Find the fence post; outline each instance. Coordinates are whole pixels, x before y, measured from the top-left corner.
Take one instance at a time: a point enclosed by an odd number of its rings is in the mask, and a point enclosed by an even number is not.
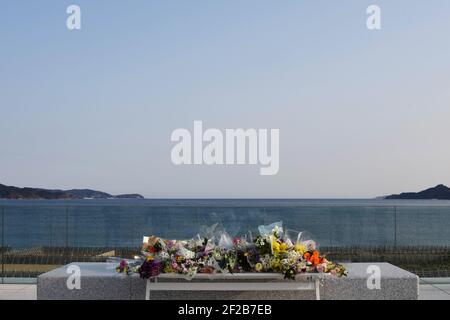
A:
[[[53,247],[53,216],[51,211],[49,210],[47,219],[47,223],[49,227],[49,246],[50,248]]]
[[[1,216],[2,224],[1,222],[2,227],[1,234],[2,234],[1,243],[1,282],[3,285],[4,281],[4,257],[5,251],[4,238],[4,207],[2,207],[1,210]]]
[[[66,234],[65,245],[67,249],[69,245],[69,220],[68,207],[66,207]]]
[[[395,205],[394,210],[394,246],[396,249],[397,245],[397,208]]]

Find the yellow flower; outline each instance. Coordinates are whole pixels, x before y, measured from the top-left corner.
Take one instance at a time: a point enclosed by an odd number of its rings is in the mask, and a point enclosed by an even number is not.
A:
[[[272,244],[272,249],[274,253],[278,253],[280,250],[280,245],[277,241],[273,241]]]
[[[271,259],[270,265],[273,270],[277,271],[281,270],[282,265],[281,264],[280,260],[278,259],[273,259],[272,261]]]
[[[296,244],[294,248],[295,250],[296,251],[301,254],[305,253],[307,249],[305,245],[301,244]]]
[[[154,257],[150,255],[148,256],[147,257],[147,261],[151,261],[154,260]]]
[[[174,270],[171,266],[167,266],[164,268],[164,272],[167,273],[173,273],[177,270]]]
[[[255,270],[259,272],[260,271],[264,268],[263,267],[261,263],[257,263],[255,266]]]
[[[285,243],[281,243],[279,247],[280,252],[286,252],[287,248],[287,244]]]

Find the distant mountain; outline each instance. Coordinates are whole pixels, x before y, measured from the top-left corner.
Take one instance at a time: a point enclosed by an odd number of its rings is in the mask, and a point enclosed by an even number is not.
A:
[[[87,198],[100,199],[104,199],[113,198],[115,197],[107,193],[88,189],[71,189],[73,190],[61,191],[67,193],[72,197],[70,198],[80,199]]]
[[[433,188],[430,188],[420,192],[415,193],[413,192],[403,193],[395,195],[391,195],[384,198],[386,199],[391,200],[403,199],[412,200],[450,200],[450,189],[446,186],[441,184]]]
[[[30,187],[21,188],[0,184],[0,199],[46,199],[50,200],[57,199],[143,199],[144,197],[138,194],[128,194],[115,196],[107,193],[88,189],[57,190],[53,190],[37,188],[28,188]]]

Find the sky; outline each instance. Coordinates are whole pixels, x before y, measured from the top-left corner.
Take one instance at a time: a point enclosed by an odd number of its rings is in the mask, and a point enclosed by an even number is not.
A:
[[[63,189],[90,188],[113,193],[140,193],[149,198],[365,198],[407,191],[416,191],[442,183],[450,186],[450,60],[450,2],[446,0],[420,1],[375,1],[355,0],[333,1],[234,1],[111,1],[63,0],[23,1],[0,1],[0,184]],[[197,165],[173,165],[170,156],[174,143],[170,139],[172,131],[181,127],[192,131],[194,120],[202,120],[205,128],[260,128],[280,130],[280,170],[275,176],[261,176],[256,165],[215,166]],[[81,30],[68,30],[66,9],[71,3],[81,7]],[[367,7],[373,3],[381,8],[381,30],[367,30]]]

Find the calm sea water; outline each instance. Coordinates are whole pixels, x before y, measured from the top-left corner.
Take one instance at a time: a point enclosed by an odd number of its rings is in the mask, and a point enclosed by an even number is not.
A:
[[[138,247],[144,235],[153,234],[168,238],[189,238],[194,236],[205,226],[219,223],[233,236],[245,235],[249,230],[256,234],[258,225],[281,221],[287,229],[307,232],[323,246],[434,245],[450,245],[450,201],[434,201],[340,200],[279,200],[261,199],[235,200],[211,199],[195,200],[159,200],[92,200],[62,201],[28,200],[20,201],[0,200],[0,221],[2,245],[17,248],[27,248],[43,246],[108,247]]]

